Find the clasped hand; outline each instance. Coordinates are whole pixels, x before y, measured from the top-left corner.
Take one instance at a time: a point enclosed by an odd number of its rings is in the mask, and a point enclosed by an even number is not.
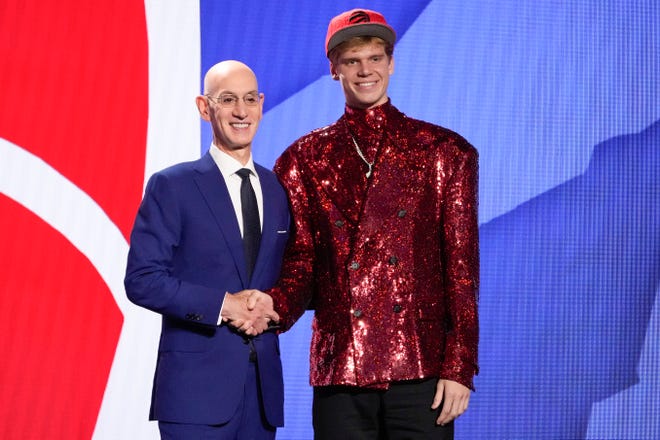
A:
[[[279,322],[279,315],[274,311],[272,298],[267,294],[258,290],[252,289],[242,291],[232,294],[226,292],[222,312],[222,320],[224,322],[249,336],[256,336],[268,329],[271,324]]]

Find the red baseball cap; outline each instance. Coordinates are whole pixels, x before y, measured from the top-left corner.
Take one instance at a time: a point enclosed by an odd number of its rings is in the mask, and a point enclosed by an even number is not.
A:
[[[378,37],[394,45],[396,38],[396,34],[394,30],[386,21],[383,15],[375,11],[364,9],[352,9],[336,16],[330,21],[327,32],[325,45],[326,47],[326,55],[335,47],[353,37],[360,36],[371,36]]]

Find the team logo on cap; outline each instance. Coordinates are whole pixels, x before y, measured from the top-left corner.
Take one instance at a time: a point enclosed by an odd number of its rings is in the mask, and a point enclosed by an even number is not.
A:
[[[368,14],[366,12],[362,11],[357,11],[350,15],[349,22],[352,23],[357,23],[370,22],[370,18]]]

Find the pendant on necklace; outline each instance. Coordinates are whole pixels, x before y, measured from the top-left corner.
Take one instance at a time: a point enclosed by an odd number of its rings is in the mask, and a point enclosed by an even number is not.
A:
[[[351,133],[351,138],[356,150],[356,151],[363,162],[368,166],[368,170],[366,173],[367,180],[371,176],[372,172],[372,168],[375,161],[373,162],[369,162],[366,158],[352,134]]]

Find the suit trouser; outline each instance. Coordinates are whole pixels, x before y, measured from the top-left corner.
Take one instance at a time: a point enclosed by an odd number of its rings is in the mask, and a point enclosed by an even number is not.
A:
[[[250,362],[247,374],[244,394],[235,414],[228,422],[220,425],[183,424],[159,421],[160,436],[164,440],[271,440],[275,439],[276,428],[269,425],[265,418],[258,378],[258,367],[256,362]]]
[[[454,439],[454,422],[439,427],[435,422],[441,409],[431,410],[431,406],[436,389],[437,379],[425,380],[397,382],[390,384],[389,390],[376,390],[356,387],[342,386],[314,387],[313,404],[313,426],[316,440],[377,440],[384,439],[391,440]]]

